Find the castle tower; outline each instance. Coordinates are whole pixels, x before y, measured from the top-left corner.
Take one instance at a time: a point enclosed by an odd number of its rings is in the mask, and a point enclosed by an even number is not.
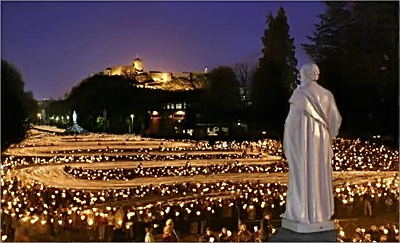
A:
[[[136,58],[134,59],[133,60],[133,64],[135,71],[135,72],[139,73],[143,72],[143,63],[142,59]]]

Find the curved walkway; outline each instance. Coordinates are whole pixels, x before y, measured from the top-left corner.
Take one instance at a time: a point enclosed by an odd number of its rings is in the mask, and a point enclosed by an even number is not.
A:
[[[23,180],[29,181],[34,180],[42,182],[47,185],[60,188],[79,189],[89,189],[94,190],[124,188],[132,187],[141,185],[158,184],[169,184],[189,182],[194,182],[207,183],[227,180],[236,181],[259,181],[265,183],[269,183],[280,182],[287,183],[288,179],[287,173],[273,173],[269,174],[263,173],[225,173],[213,175],[180,176],[164,177],[142,177],[127,181],[119,180],[99,181],[87,180],[75,178],[71,175],[65,173],[63,169],[66,164],[57,164],[55,165],[40,165],[17,169],[10,172],[9,176],[16,176]],[[333,185],[340,185],[351,180],[351,183],[357,184],[370,181],[374,178],[392,178],[399,174],[396,172],[350,172],[333,172]],[[111,162],[95,163],[91,164],[79,163],[69,163],[68,165],[72,167],[78,167],[85,166],[85,168],[116,168],[115,163]],[[133,167],[138,163],[126,162],[124,165]],[[174,165],[182,164],[182,161],[174,163],[170,162],[169,165]],[[125,168],[119,162],[118,168]],[[158,162],[154,162],[154,167]]]

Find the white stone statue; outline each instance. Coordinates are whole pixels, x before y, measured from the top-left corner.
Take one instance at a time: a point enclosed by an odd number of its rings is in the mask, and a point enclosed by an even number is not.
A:
[[[285,122],[284,139],[284,150],[289,166],[289,178],[286,205],[286,210],[282,215],[282,226],[301,233],[329,230],[333,230],[333,223],[330,219],[334,212],[334,206],[332,182],[332,172],[331,161],[333,154],[331,145],[332,141],[337,134],[341,123],[341,117],[339,113],[332,93],[318,84],[319,72],[318,66],[314,64],[306,64],[300,69],[301,80],[301,84],[293,93],[290,99],[290,110],[287,118]]]
[[[77,123],[77,114],[75,110],[74,111],[72,116],[73,118],[73,122],[74,124]]]

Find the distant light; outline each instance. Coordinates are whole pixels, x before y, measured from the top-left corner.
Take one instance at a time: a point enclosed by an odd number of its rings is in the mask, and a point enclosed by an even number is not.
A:
[[[185,115],[185,112],[183,111],[178,111],[174,114],[177,115]]]
[[[156,111],[153,111],[152,114],[154,116],[156,116],[160,114]]]
[[[265,135],[266,133],[266,131],[263,131],[262,134]]]

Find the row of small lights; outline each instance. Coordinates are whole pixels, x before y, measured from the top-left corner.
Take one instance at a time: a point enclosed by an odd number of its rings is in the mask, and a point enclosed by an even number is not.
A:
[[[49,132],[45,132],[39,131],[32,129],[28,130],[28,139],[25,140],[18,144],[14,144],[10,145],[10,148],[14,148],[35,147],[37,143],[31,142],[37,140],[34,138],[41,138],[49,144],[54,141],[63,141],[74,140],[78,138],[80,142],[99,142],[97,141],[106,142],[121,142],[122,143],[127,141],[144,142],[162,142],[167,140],[163,139],[158,139],[156,140],[152,138],[147,138],[132,136],[125,136],[121,137],[121,135],[100,134],[96,133],[90,133],[86,135],[82,136],[56,136],[52,133],[49,137]],[[180,140],[176,142],[188,143],[193,141],[187,140]],[[169,142],[175,142],[174,138],[167,141]]]
[[[112,162],[124,160],[135,161],[146,161],[159,160],[163,161],[186,160],[216,159],[222,159],[233,160],[235,159],[260,158],[260,155],[252,154],[243,154],[239,153],[231,154],[209,154],[203,153],[205,154],[173,154],[169,155],[155,154],[118,155],[81,155],[77,156],[71,155],[48,157],[18,157],[10,156],[6,157],[3,163],[3,167],[6,169],[12,169],[20,166],[35,165],[51,164],[70,163],[85,163],[108,162]]]
[[[335,155],[332,161],[334,171],[350,171],[354,170],[361,171],[375,169],[379,171],[397,170],[398,166],[398,151],[390,149],[384,146],[379,147],[373,144],[366,143],[362,143],[358,140],[349,140],[339,139],[334,143],[333,148]],[[45,158],[35,158],[34,164],[47,163],[79,162],[86,162],[115,161],[115,159],[144,160],[150,160],[155,158],[141,155],[139,156],[118,155],[111,159],[110,156],[97,155],[97,156],[92,155],[90,156],[68,157],[61,158],[57,157],[50,158],[47,162]],[[259,143],[251,143],[247,142],[239,143],[234,143],[220,142],[215,147],[207,146],[202,146],[196,147],[195,151],[204,151],[224,149],[227,151],[245,147],[249,145],[260,148],[260,152],[264,148],[268,154],[282,154],[277,141],[270,140]],[[20,165],[27,165],[30,163],[24,158],[13,161],[13,157],[6,157],[4,164],[5,169],[9,166],[13,168]],[[152,155],[157,156],[162,160],[189,159],[196,159],[190,155],[170,155],[166,156]],[[241,158],[239,153],[234,157],[231,155],[227,156],[223,155],[219,158]],[[123,153],[124,149],[110,149],[116,153]],[[174,151],[174,148],[161,148],[160,151]],[[53,149],[50,153],[56,153]],[[211,158],[207,155],[206,160]],[[248,158],[248,155],[242,157]],[[74,153],[75,149],[70,152]]]
[[[113,179],[122,180],[129,180],[138,177],[154,177],[177,176],[187,176],[216,174],[227,173],[284,173],[288,171],[287,166],[281,166],[282,162],[267,164],[262,165],[258,164],[245,164],[237,163],[215,164],[204,166],[191,166],[190,163],[186,166],[175,166],[153,167],[130,169],[117,168],[109,169],[84,169],[81,167],[65,167],[64,170],[67,173],[72,175],[77,178],[92,180],[109,180]]]
[[[62,154],[79,153],[101,153],[105,152],[112,153],[142,152],[146,153],[151,152],[174,152],[195,151],[236,151],[234,150],[230,149],[207,147],[202,148],[194,147],[165,147],[167,148],[161,147],[163,148],[148,148],[122,149],[117,148],[95,149],[86,149],[68,150],[50,151],[50,153]]]

